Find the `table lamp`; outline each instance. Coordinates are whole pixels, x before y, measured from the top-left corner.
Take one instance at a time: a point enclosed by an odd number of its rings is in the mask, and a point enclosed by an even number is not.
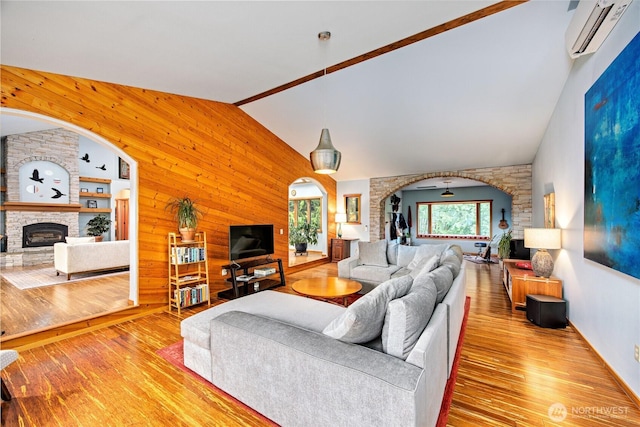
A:
[[[546,278],[550,277],[554,267],[553,257],[546,251],[549,249],[561,249],[561,229],[555,228],[532,228],[524,230],[524,246],[528,248],[538,249],[531,260],[533,272],[537,276]]]
[[[342,237],[342,231],[341,224],[347,222],[347,218],[346,213],[336,213],[335,216],[335,221],[338,225],[337,234],[339,239]]]

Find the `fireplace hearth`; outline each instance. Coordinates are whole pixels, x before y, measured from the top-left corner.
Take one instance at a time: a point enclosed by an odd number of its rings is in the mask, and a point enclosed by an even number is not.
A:
[[[52,246],[58,242],[64,242],[66,237],[68,236],[68,226],[62,224],[43,222],[23,226],[23,248]]]

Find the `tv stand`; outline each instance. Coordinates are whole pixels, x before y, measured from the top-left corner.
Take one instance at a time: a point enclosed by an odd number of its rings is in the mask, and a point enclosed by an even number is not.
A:
[[[231,277],[226,280],[231,283],[232,287],[218,293],[218,298],[229,299],[235,299],[247,295],[285,285],[285,278],[281,259],[273,259],[269,257],[262,259],[252,260],[241,262],[233,261],[229,264],[221,267],[230,271]],[[277,264],[276,272],[263,277],[254,275],[254,270],[259,267],[270,265],[271,264]]]

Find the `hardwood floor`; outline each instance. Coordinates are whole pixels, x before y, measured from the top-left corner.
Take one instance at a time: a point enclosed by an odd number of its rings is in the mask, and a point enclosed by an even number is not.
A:
[[[66,340],[21,352],[19,360],[1,372],[14,396],[12,402],[2,402],[2,426],[8,426],[238,426],[262,425],[260,420],[240,408],[229,399],[204,386],[157,355],[156,351],[179,340],[179,324],[181,319],[202,310],[207,306],[184,310],[182,315],[159,313],[105,328]],[[480,265],[467,262],[467,293],[471,298],[471,306],[449,421],[450,426],[640,426],[640,412],[608,373],[572,328],[557,330],[539,328],[527,321],[523,313],[512,314],[499,278],[498,265]],[[301,278],[337,275],[337,264],[326,264],[320,267],[288,275],[288,286],[279,290],[291,292],[290,284]],[[553,423],[548,414],[551,404],[563,404],[568,413],[564,422]]]
[[[74,282],[21,290],[8,283],[4,278],[0,278],[0,323],[5,333],[4,338],[44,329],[51,326],[64,324],[100,314],[128,307],[129,289],[129,272],[123,274],[100,277]],[[31,267],[14,267],[28,272]]]

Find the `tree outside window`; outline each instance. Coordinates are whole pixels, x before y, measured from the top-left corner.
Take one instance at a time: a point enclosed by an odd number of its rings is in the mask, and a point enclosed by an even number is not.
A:
[[[491,221],[492,201],[466,201],[453,203],[441,202],[417,202],[417,237],[437,237],[487,239],[491,239]]]
[[[300,223],[310,222],[312,226],[316,227],[320,234],[322,231],[322,198],[313,198],[309,199],[289,199],[289,220],[290,226],[296,226]]]

